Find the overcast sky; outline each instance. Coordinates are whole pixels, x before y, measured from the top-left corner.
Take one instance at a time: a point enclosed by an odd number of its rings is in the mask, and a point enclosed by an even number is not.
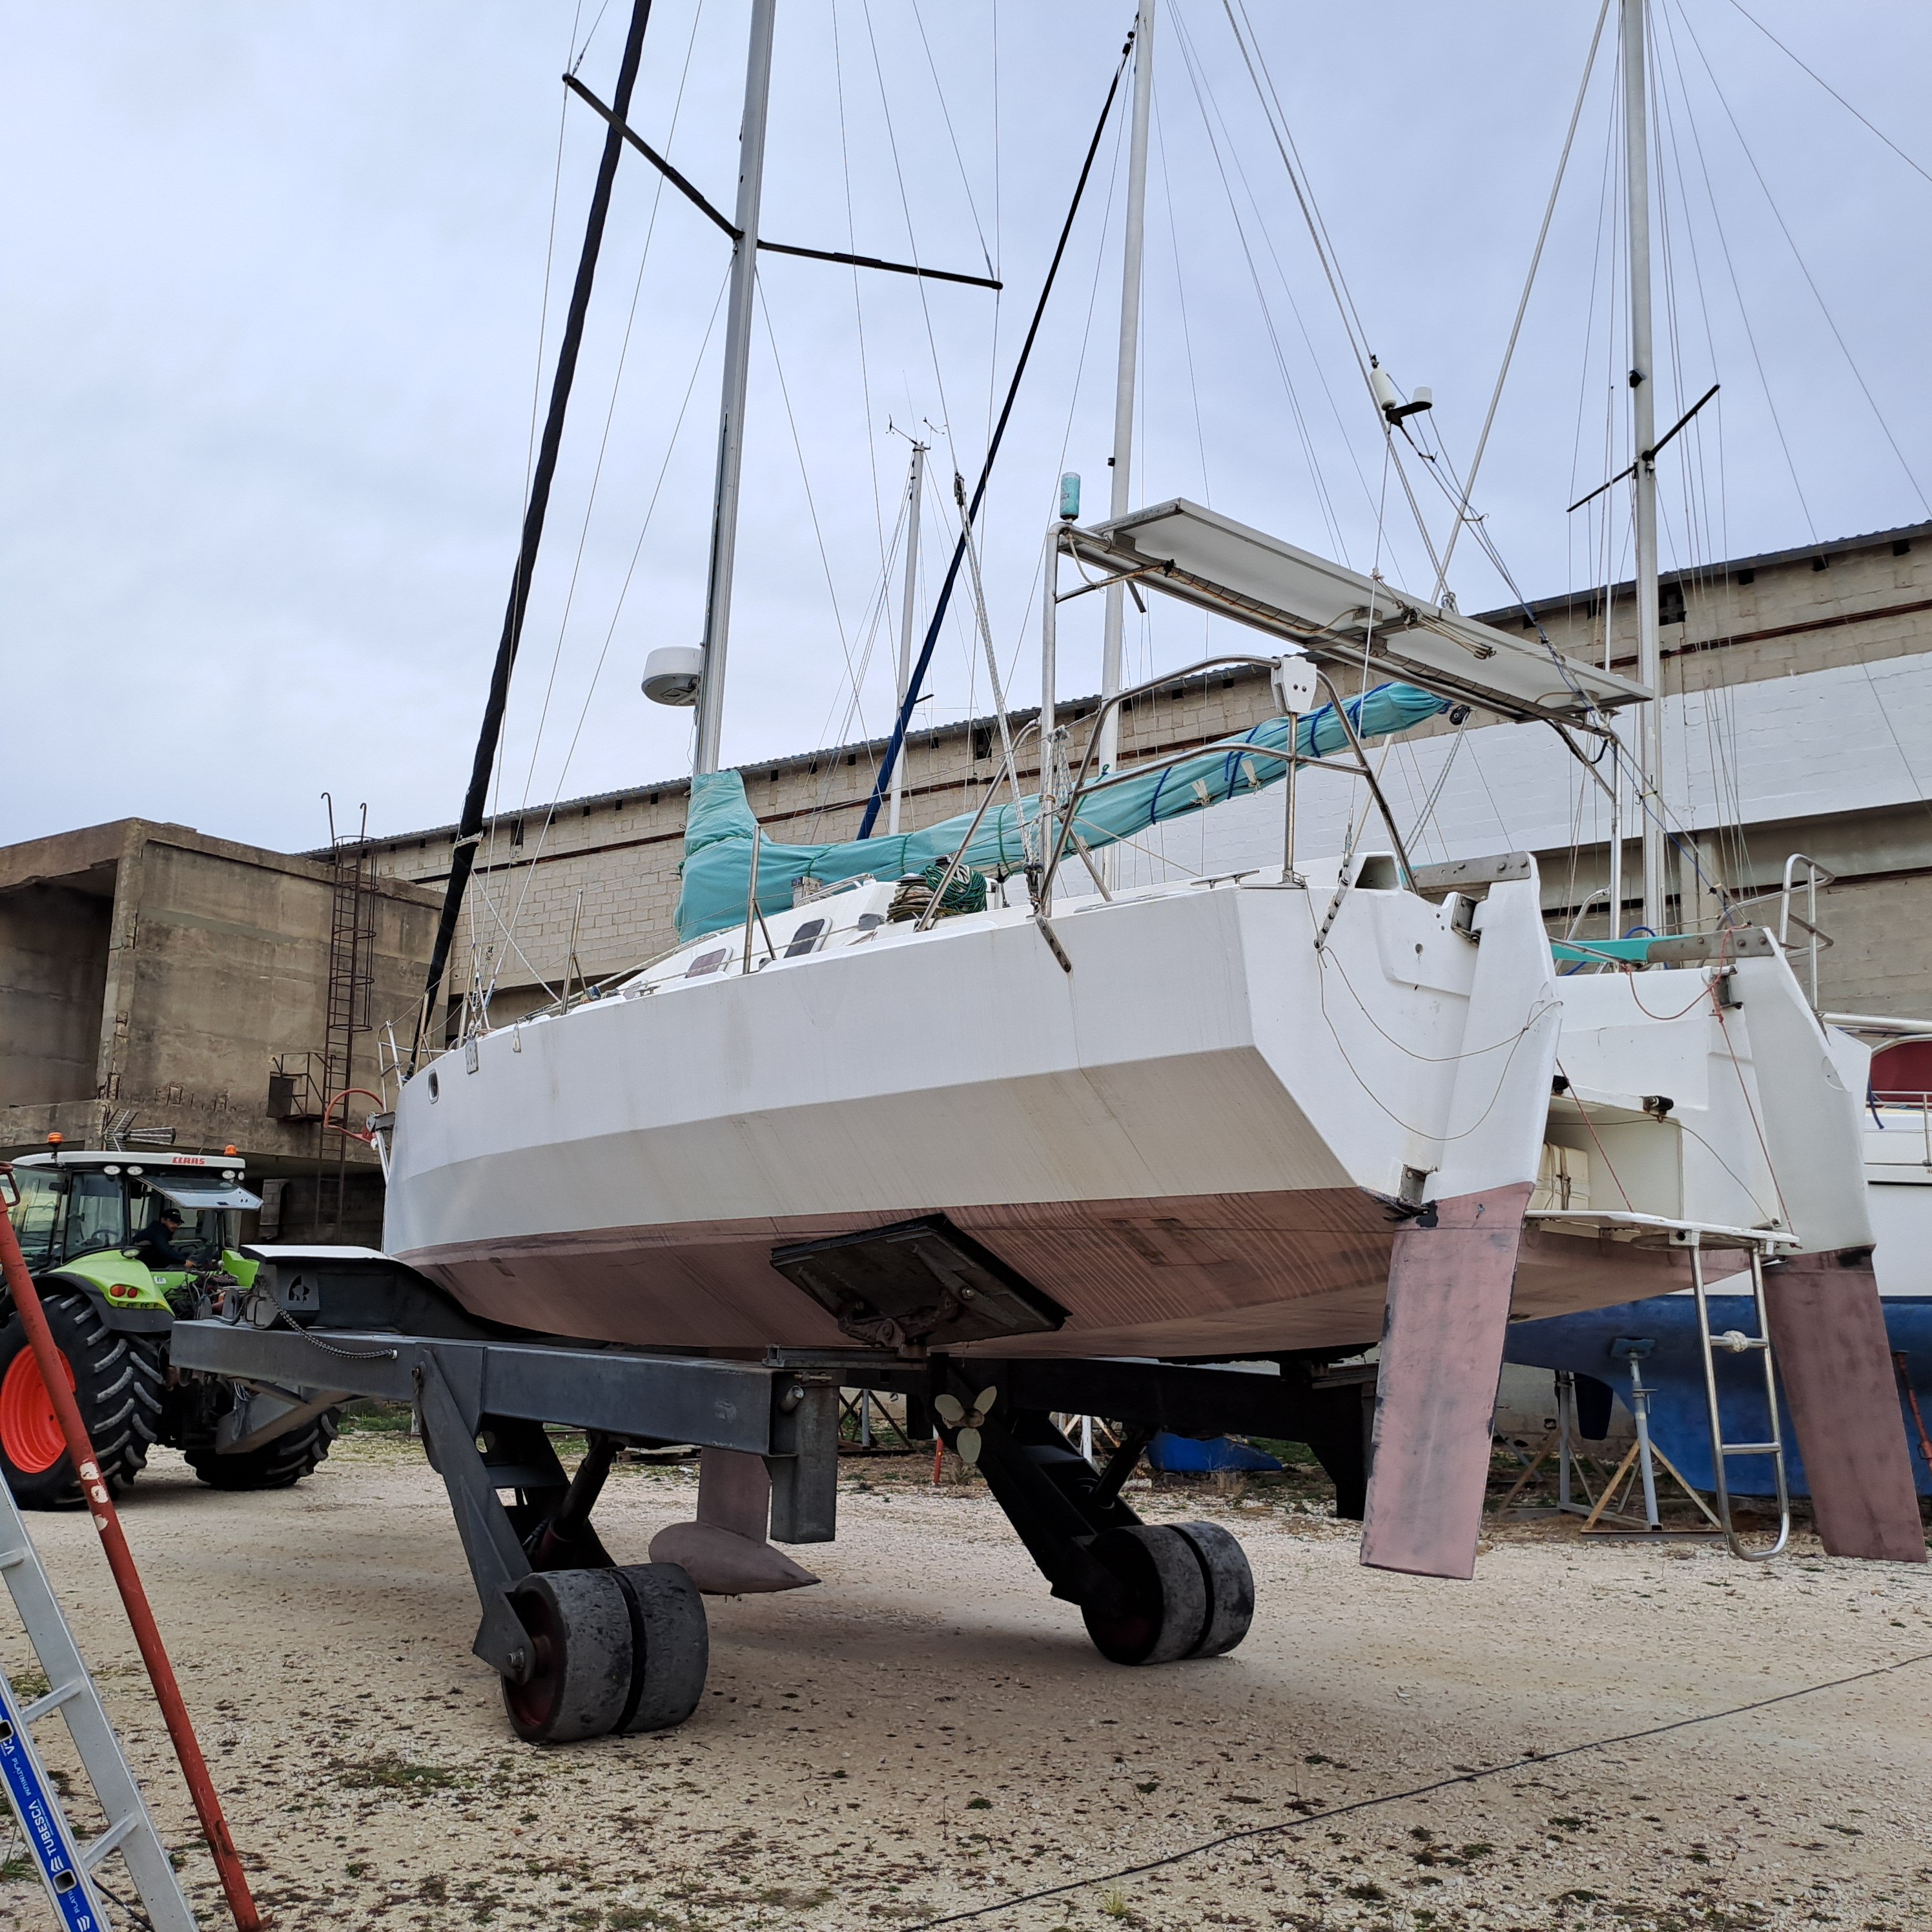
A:
[[[0,840],[139,814],[280,847],[320,842],[324,788],[384,834],[448,822],[460,803],[514,554],[538,388],[547,388],[602,129],[559,86],[566,65],[608,97],[628,4],[6,4],[0,85],[7,297],[0,307]],[[727,712],[727,758],[756,760],[887,725],[898,590],[888,587],[910,428],[935,446],[923,530],[928,597],[954,533],[952,470],[973,474],[1132,13],[1128,0],[781,0],[764,230],[772,238],[999,275],[1004,293],[764,258]],[[1731,0],[1659,4],[1660,421],[1718,380],[1724,390],[1664,473],[1666,562],[1707,560],[1932,518],[1932,402],[1924,378],[1932,187],[1762,36]],[[1174,0],[1159,26],[1136,501],[1184,495],[1426,593],[1433,578],[1222,0]],[[1481,424],[1597,19],[1593,0],[1384,1],[1348,8],[1250,2],[1260,46],[1366,340],[1404,388],[1430,384],[1443,454],[1466,466]],[[514,694],[498,796],[504,805],[616,788],[688,770],[690,716],[647,705],[637,688],[646,652],[700,635],[718,396],[724,240],[630,154],[622,168]],[[1533,597],[1628,572],[1624,522],[1564,510],[1624,458],[1610,26],[1475,501],[1514,579]],[[992,628],[1018,703],[1036,696],[1039,542],[1063,466],[1085,476],[1089,517],[1106,506],[1124,154],[1115,116],[989,498],[983,545]],[[732,196],[747,0],[657,0],[632,118],[719,202]],[[1922,165],[1932,10],[1894,0],[1750,0],[1751,13]],[[928,718],[986,709],[988,690],[962,621],[942,641]],[[1130,638],[1136,669],[1184,662],[1199,646],[1200,620],[1160,611]],[[1063,694],[1096,686],[1098,610],[1076,606],[1063,629]],[[1466,610],[1503,602],[1507,590],[1466,538],[1451,578]],[[1414,456],[1408,466],[1438,546],[1449,508]]]

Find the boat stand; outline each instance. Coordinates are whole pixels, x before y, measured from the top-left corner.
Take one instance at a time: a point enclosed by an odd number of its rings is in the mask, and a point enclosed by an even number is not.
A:
[[[1633,1445],[1612,1469],[1599,1459],[1586,1458],[1576,1449],[1575,1376],[1571,1370],[1556,1371],[1557,1421],[1496,1508],[1520,1521],[1566,1514],[1582,1517],[1580,1533],[1599,1537],[1650,1540],[1699,1539],[1722,1533],[1722,1525],[1702,1497],[1656,1446],[1648,1430],[1650,1390],[1642,1382],[1640,1363],[1652,1346],[1647,1340],[1624,1340],[1613,1345],[1612,1354],[1630,1363],[1632,1387],[1627,1400],[1637,1429]],[[1708,1520],[1706,1528],[1666,1528],[1660,1519],[1655,1471],[1659,1466]],[[1557,1492],[1554,1502],[1523,1506],[1516,1501],[1553,1457]],[[1645,1504],[1644,1518],[1633,1517],[1621,1507],[1620,1493],[1640,1480]],[[1583,1466],[1594,1460],[1600,1490],[1594,1496]]]
[[[1649,1429],[1650,1390],[1642,1382],[1641,1364],[1654,1346],[1648,1339],[1622,1338],[1611,1345],[1612,1358],[1628,1362],[1632,1382],[1628,1399],[1636,1438],[1581,1526],[1581,1534],[1647,1538],[1701,1538],[1725,1533],[1724,1523],[1653,1442]],[[1707,1526],[1687,1529],[1666,1529],[1660,1516],[1656,1473],[1658,1464],[1705,1517]],[[1645,1516],[1640,1522],[1625,1514],[1612,1511],[1610,1506],[1635,1468],[1640,1478]]]

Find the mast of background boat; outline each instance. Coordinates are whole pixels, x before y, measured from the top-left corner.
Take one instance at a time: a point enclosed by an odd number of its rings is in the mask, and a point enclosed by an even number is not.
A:
[[[730,280],[714,514],[693,766],[694,774],[709,774],[718,768],[723,701],[743,450],[743,429],[756,278],[757,238],[764,157],[776,0],[752,0],[735,221],[736,230]]]
[[[907,548],[896,700],[902,707],[911,679],[917,569],[925,458],[929,446],[915,440],[913,442],[908,490]],[[895,760],[889,802],[888,832],[896,836],[900,830],[904,759]]]
[[[1145,193],[1153,67],[1153,41],[1156,0],[1140,0],[1134,38],[1135,80],[1132,112],[1112,454],[1110,458],[1109,517],[1118,520],[1130,508],[1130,474],[1142,285]],[[1122,687],[1124,586],[1116,582],[1106,590],[1101,692],[1103,699],[1114,696]],[[1118,760],[1120,707],[1104,712],[1096,760],[1100,776],[1111,772]],[[1114,856],[1110,850],[1106,860],[1111,872]]]
[[[1646,0],[1620,0],[1624,105],[1633,432],[1636,459],[1634,480],[1635,590],[1638,632],[1638,679],[1654,694],[1642,712],[1635,779],[1642,822],[1643,924],[1658,934],[1666,928],[1665,831],[1660,789],[1663,762],[1654,411],[1646,109]]]

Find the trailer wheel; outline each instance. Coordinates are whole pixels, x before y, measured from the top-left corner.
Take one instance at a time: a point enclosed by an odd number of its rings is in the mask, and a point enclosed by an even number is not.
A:
[[[1208,1595],[1208,1618],[1201,1640],[1187,1654],[1194,1658],[1216,1657],[1234,1649],[1249,1633],[1256,1605],[1252,1569],[1240,1543],[1224,1528],[1215,1523],[1198,1522],[1178,1526],[1178,1533],[1191,1544],[1203,1568]]]
[[[610,1572],[625,1592],[632,1615],[633,1667],[629,1708],[616,1728],[632,1735],[670,1728],[688,1719],[702,1698],[709,1666],[708,1627],[702,1597],[682,1566],[666,1563],[628,1566]]]
[[[1082,1613],[1090,1636],[1102,1655],[1118,1664],[1142,1666],[1222,1654],[1240,1642],[1251,1622],[1253,1603],[1252,1574],[1238,1542],[1216,1525],[1198,1523],[1178,1526],[1139,1525],[1105,1531],[1090,1545],[1091,1556],[1113,1575],[1121,1587],[1114,1601],[1082,1605]]]
[[[532,1573],[509,1590],[510,1601],[530,1640],[530,1668],[523,1682],[503,1678],[504,1702],[512,1726],[526,1742],[563,1743],[607,1734],[618,1727],[632,1688],[632,1616],[626,1594],[610,1571],[579,1570]]]
[[[148,1449],[158,1436],[164,1372],[158,1341],[111,1330],[88,1296],[74,1292],[45,1294],[41,1306],[67,1368],[81,1417],[111,1494],[124,1491],[145,1466]],[[0,1339],[0,1465],[16,1502],[22,1508],[48,1509],[76,1507],[82,1502],[80,1486],[18,1310],[10,1310]]]
[[[633,1734],[669,1728],[688,1718],[702,1696],[708,1665],[708,1634],[701,1597],[678,1565],[648,1564],[620,1568],[532,1572],[509,1591],[510,1600],[530,1639],[530,1669],[522,1683],[506,1677],[502,1692],[512,1725],[527,1742],[562,1743],[611,1733]]]

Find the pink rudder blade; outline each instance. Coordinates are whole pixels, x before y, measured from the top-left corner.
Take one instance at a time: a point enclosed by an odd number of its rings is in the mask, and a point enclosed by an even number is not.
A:
[[[1901,1402],[1870,1252],[1802,1255],[1766,1270],[1766,1306],[1774,1356],[1811,1492],[1816,1526],[1827,1553],[1838,1556],[1923,1563],[1928,1554],[1912,1470]]]
[[[1363,1564],[1410,1574],[1466,1580],[1472,1577],[1490,1462],[1492,1419],[1500,1376],[1520,1233],[1532,1187],[1524,1182],[1438,1201],[1432,1214],[1406,1222],[1396,1234],[1391,1259],[1360,1560]]]

